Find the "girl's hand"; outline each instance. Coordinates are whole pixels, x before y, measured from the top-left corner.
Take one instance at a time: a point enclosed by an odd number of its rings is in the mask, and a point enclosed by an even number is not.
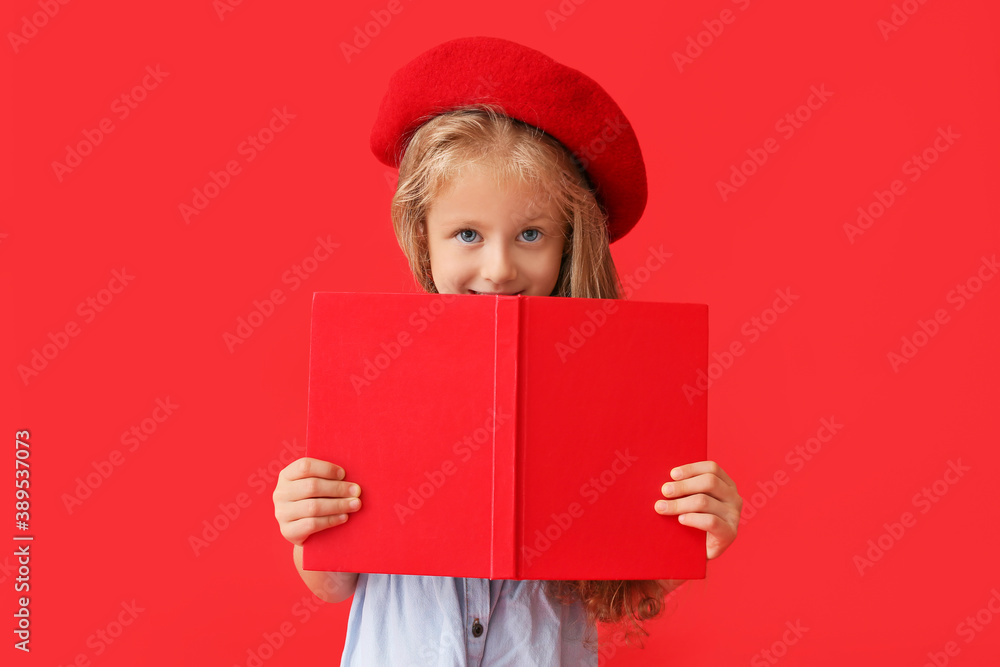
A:
[[[666,515],[679,515],[678,520],[683,524],[707,531],[707,558],[712,559],[718,557],[729,547],[736,538],[743,501],[736,489],[736,485],[720,466],[713,461],[703,461],[681,466],[670,472],[675,481],[665,483],[661,489],[664,496],[671,500],[658,500],[654,506],[656,512]]]
[[[359,485],[344,480],[345,472],[341,467],[329,462],[313,458],[303,457],[292,462],[279,473],[273,497],[276,518],[283,536],[295,545],[300,545],[312,534],[345,522],[351,512],[357,511],[361,506]]]

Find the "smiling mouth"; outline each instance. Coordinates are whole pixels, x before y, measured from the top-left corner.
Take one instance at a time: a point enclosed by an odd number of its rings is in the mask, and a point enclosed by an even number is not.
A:
[[[514,293],[487,292],[479,292],[470,289],[468,294],[483,295],[488,295],[492,296],[503,295],[509,296],[514,295],[518,295],[522,294],[524,290]]]

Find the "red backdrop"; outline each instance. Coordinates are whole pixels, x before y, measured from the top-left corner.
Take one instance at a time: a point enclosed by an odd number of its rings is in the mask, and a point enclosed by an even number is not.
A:
[[[299,580],[273,516],[274,473],[304,446],[309,312],[312,291],[414,291],[388,219],[392,173],[368,152],[368,132],[389,75],[418,52],[459,35],[488,34],[527,44],[593,76],[620,103],[640,136],[651,193],[643,221],[612,250],[635,299],[708,303],[711,330],[710,453],[733,476],[746,502],[739,538],[702,580],[680,588],[642,650],[618,648],[603,663],[699,665],[984,664],[1000,650],[996,507],[998,269],[997,142],[998,95],[997,8],[989,2],[711,0],[669,6],[619,1],[328,3],[200,2],[175,5],[14,0],[2,8],[4,160],[0,263],[2,273],[4,491],[9,535],[34,535],[30,550],[30,657],[8,645],[2,651],[42,665],[290,665],[339,659],[350,605],[319,605]],[[30,432],[30,524],[25,532],[15,525],[16,432]],[[6,626],[17,628],[18,542],[5,537],[0,578]]]

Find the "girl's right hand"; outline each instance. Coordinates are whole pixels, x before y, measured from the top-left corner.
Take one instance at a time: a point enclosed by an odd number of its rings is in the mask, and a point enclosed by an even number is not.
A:
[[[313,533],[344,523],[351,512],[355,512],[361,507],[359,486],[344,480],[345,472],[341,467],[329,462],[313,458],[303,457],[292,462],[279,473],[273,497],[276,517],[283,537],[295,545],[300,545]]]

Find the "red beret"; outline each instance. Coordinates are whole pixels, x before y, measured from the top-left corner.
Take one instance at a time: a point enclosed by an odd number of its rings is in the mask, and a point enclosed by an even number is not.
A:
[[[622,110],[600,85],[581,72],[561,64],[541,52],[505,39],[480,36],[451,40],[424,52],[392,75],[371,133],[371,149],[380,162],[398,168],[409,138],[423,119],[472,103],[498,103],[507,115],[541,129],[556,138],[574,155],[584,169],[598,199],[609,215],[608,227],[610,242],[623,236],[639,221],[648,197],[644,163],[638,141]]]

